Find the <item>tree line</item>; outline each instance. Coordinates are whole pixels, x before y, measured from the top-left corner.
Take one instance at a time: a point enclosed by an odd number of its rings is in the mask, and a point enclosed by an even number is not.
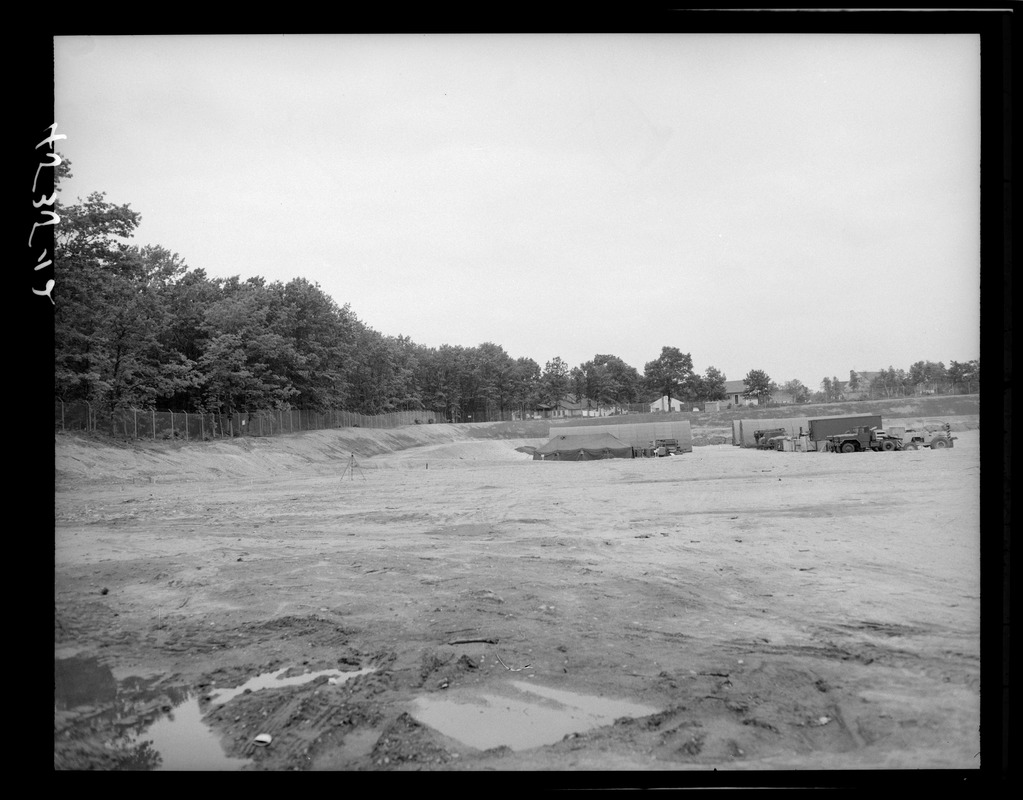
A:
[[[691,355],[668,345],[640,372],[613,354],[599,354],[574,368],[556,356],[542,367],[529,357],[512,357],[498,344],[423,346],[404,336],[383,335],[363,323],[347,304],[340,305],[304,277],[277,283],[260,278],[210,278],[203,269],[189,269],[179,255],[157,245],[138,246],[129,242],[142,219],[130,206],[110,203],[101,191],[69,205],[59,201],[60,180],[71,177],[70,162],[63,158],[56,170],[56,202],[55,263],[61,272],[55,309],[55,392],[65,402],[84,400],[99,408],[167,408],[198,413],[302,409],[323,412],[341,410],[364,414],[431,409],[456,422],[502,418],[510,411],[530,412],[567,398],[613,407],[651,402],[664,395],[688,403],[724,399],[726,376],[712,365],[697,373]],[[765,400],[778,388],[762,370],[750,370],[746,377],[747,395]]]
[[[618,406],[645,402],[663,394],[686,400],[723,398],[725,376],[713,367],[697,375],[690,354],[668,347],[640,373],[615,355],[601,354],[573,368],[556,356],[542,367],[530,357],[512,358],[499,344],[423,346],[406,337],[381,334],[363,323],[347,304],[339,305],[314,283],[299,277],[285,283],[256,278],[210,278],[203,269],[189,269],[181,257],[160,246],[138,246],[129,242],[142,219],[130,206],[110,203],[101,191],[69,205],[59,200],[60,180],[71,177],[70,162],[64,158],[56,171],[57,210],[60,220],[55,232],[55,262],[60,269],[59,300],[55,305],[55,392],[65,402],[84,400],[101,408],[165,408],[204,413],[302,408],[317,411],[345,410],[363,414],[422,409],[440,411],[450,420],[486,419],[513,410],[531,411],[567,397]]]
[[[846,399],[851,396],[860,397],[864,395],[877,399],[902,397],[923,394],[957,394],[978,392],[980,387],[980,359],[961,362],[950,360],[948,367],[943,362],[917,361],[907,370],[890,367],[865,375],[850,370],[849,380],[842,382],[836,377],[822,379],[818,396],[824,401]]]
[[[942,362],[921,360],[912,364],[908,370],[890,367],[866,374],[850,370],[848,380],[842,381],[836,376],[821,378],[818,391],[813,392],[798,380],[791,380],[779,386],[768,380],[765,396],[776,397],[782,393],[796,403],[815,402],[832,402],[860,398],[883,399],[929,394],[961,394],[978,392],[980,387],[980,359],[961,362],[950,360],[948,367]]]

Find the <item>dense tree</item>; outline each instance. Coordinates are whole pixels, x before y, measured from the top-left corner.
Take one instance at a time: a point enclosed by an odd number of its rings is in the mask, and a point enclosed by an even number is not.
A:
[[[784,384],[782,388],[784,392],[792,396],[794,403],[805,403],[809,397],[810,393],[809,389],[797,379],[792,379]]]
[[[889,398],[913,394],[915,382],[905,370],[897,369],[890,365],[887,369],[881,369],[871,382],[870,387],[872,393],[880,397]]]
[[[916,391],[936,391],[948,381],[948,375],[944,362],[917,361],[909,367],[908,381]]]
[[[613,390],[610,373],[606,366],[590,360],[573,369],[572,373],[574,382],[582,391],[582,395],[598,404],[606,404],[611,403]]]
[[[565,397],[571,387],[570,368],[559,356],[555,357],[546,363],[540,380],[540,396],[541,402],[552,406]]]
[[[535,409],[540,402],[541,369],[538,363],[527,357],[520,357],[515,360],[510,372],[510,378],[509,382],[511,403],[518,407],[523,417]]]
[[[367,414],[403,410],[416,407],[419,400],[415,391],[415,354],[404,337],[384,336],[369,328],[363,327],[357,332],[350,372],[353,391],[354,410]]]
[[[176,395],[198,384],[194,361],[175,347],[170,331],[177,320],[166,301],[176,283],[185,275],[187,267],[177,255],[155,245],[141,248],[128,243],[142,218],[128,206],[112,204],[98,191],[70,206],[55,202],[62,223],[55,232],[55,261],[61,277],[54,310],[55,354],[55,386],[58,396],[67,400],[82,399],[106,408],[152,406],[159,398]]]
[[[513,360],[500,345],[490,342],[485,342],[472,349],[470,361],[478,377],[473,420],[489,420],[494,412],[501,413],[511,404]]]
[[[587,375],[581,365],[571,368],[569,375],[570,393],[576,402],[582,402],[586,399],[589,399]]]
[[[296,406],[323,412],[346,407],[352,394],[352,371],[359,336],[365,328],[351,312],[348,305],[341,307],[315,284],[297,277],[282,288],[282,311],[280,319],[280,331],[303,356],[289,376],[297,391],[292,402]],[[399,336],[393,346],[399,351],[395,359],[402,369],[407,370],[410,362],[414,363],[415,355],[403,352],[411,343]]]
[[[946,376],[954,393],[961,391],[969,393],[975,391],[979,388],[980,369],[978,360],[972,360],[968,362],[959,362],[951,360],[947,369]]]
[[[244,410],[288,409],[298,392],[289,376],[301,370],[305,360],[290,338],[279,332],[282,312],[278,285],[267,286],[262,278],[253,278],[243,281],[236,277],[216,282],[223,288],[220,297],[207,311],[202,324],[208,340],[207,348],[199,360],[204,376],[204,409],[231,413]]]
[[[126,240],[132,236],[141,218],[128,207],[109,204],[102,193],[93,193],[86,201],[67,206],[56,200],[55,207],[62,221],[55,231],[55,267],[61,276],[54,296],[55,370],[55,387],[58,395],[66,400],[81,399],[100,403],[108,399],[110,355],[108,344],[109,327],[117,310],[117,304],[131,293],[129,248]]]
[[[966,383],[967,392],[979,392],[981,378],[980,363],[980,359],[975,359],[968,362],[964,375],[964,379]]]
[[[642,389],[642,379],[637,370],[619,357],[611,354],[596,354],[592,360],[584,363],[581,368],[586,378],[586,396],[597,403],[604,405],[623,405],[638,402]]]
[[[764,403],[770,398],[771,392],[771,379],[765,371],[757,369],[751,369],[744,378],[746,389],[744,396],[757,399],[759,403]]]
[[[443,410],[447,419],[456,422],[462,421],[463,414],[462,403],[462,383],[460,379],[465,359],[463,347],[445,344],[433,351],[430,357],[420,360],[427,368],[424,378],[424,398],[431,408]]]
[[[726,378],[725,374],[713,366],[709,366],[705,371],[704,376],[698,379],[697,385],[698,389],[694,399],[699,399],[707,401],[712,401],[725,399],[726,395],[725,388]]]
[[[644,375],[647,389],[657,398],[667,396],[669,400],[683,398],[692,391],[694,374],[692,358],[689,353],[682,353],[678,348],[664,346],[658,358],[645,364]]]
[[[842,399],[843,395],[843,386],[836,376],[824,377],[821,381],[820,385],[821,389],[820,398],[822,402],[833,402]]]
[[[887,371],[883,369],[878,371],[876,375],[870,380],[870,390],[873,395],[886,398],[891,396],[891,388]]]

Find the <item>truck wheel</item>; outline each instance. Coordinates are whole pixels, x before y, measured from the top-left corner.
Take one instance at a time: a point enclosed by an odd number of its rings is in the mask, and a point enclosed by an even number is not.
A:
[[[915,450],[919,449],[919,443],[915,441],[911,441],[903,444],[903,450]]]
[[[841,445],[841,452],[846,453],[855,452],[858,448],[854,443],[850,442],[846,442]]]
[[[944,449],[948,447],[949,443],[947,439],[943,437],[937,437],[931,441],[931,449]]]
[[[890,440],[886,440],[881,443],[881,450],[886,451],[894,451],[896,448],[896,443]]]

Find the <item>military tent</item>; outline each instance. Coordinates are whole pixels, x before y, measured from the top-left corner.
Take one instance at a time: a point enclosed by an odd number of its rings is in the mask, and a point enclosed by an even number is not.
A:
[[[632,446],[607,433],[579,435],[560,435],[553,437],[545,444],[535,450],[533,456],[534,460],[583,461],[611,458],[632,458],[634,455]]]
[[[591,435],[599,433],[608,433],[624,444],[630,445],[637,451],[652,447],[657,439],[673,438],[677,440],[681,452],[693,452],[691,424],[688,419],[669,421],[647,422],[634,422],[636,415],[617,417],[615,422],[606,421],[600,425],[589,424],[566,426],[558,426],[557,430],[564,435]],[[658,415],[641,415],[647,417]]]

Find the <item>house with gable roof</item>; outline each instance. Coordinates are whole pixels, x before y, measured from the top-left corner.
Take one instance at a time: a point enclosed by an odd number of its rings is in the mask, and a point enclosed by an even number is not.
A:
[[[749,389],[744,380],[729,380],[724,382],[724,390],[726,397],[726,401],[734,406],[756,406],[760,404],[756,397],[746,397],[744,393]]]

